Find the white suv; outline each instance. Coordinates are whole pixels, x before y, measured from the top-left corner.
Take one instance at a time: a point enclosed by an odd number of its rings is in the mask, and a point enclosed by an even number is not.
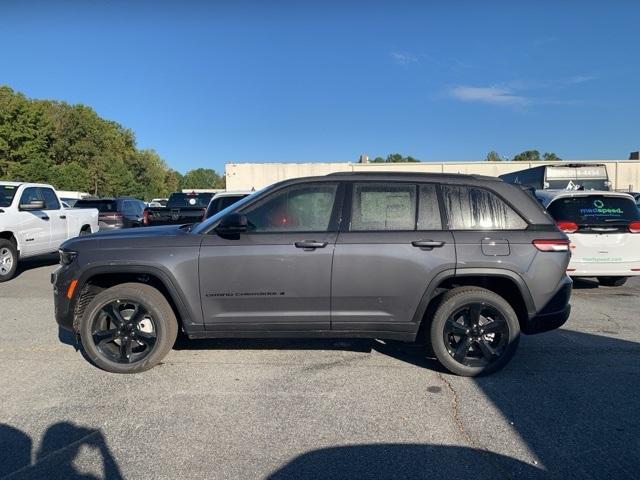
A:
[[[567,234],[571,241],[572,258],[566,272],[573,277],[597,277],[601,284],[609,286],[622,286],[629,276],[640,276],[640,213],[633,198],[630,194],[605,191],[537,191],[536,196],[556,222],[558,227]]]

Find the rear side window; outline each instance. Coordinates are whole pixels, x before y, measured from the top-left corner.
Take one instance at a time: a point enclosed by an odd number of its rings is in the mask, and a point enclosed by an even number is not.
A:
[[[356,183],[353,187],[352,209],[350,231],[382,231],[415,230],[416,220],[416,185],[410,184],[392,184]]]
[[[114,200],[80,200],[75,204],[75,208],[89,209],[96,208],[100,213],[113,212],[117,212],[117,202]]]
[[[474,187],[443,185],[442,189],[445,209],[448,217],[449,228],[455,230],[521,230],[527,228],[527,224],[514,210],[495,194],[489,191]]]
[[[557,221],[572,221],[581,225],[611,223],[618,221],[626,222],[627,221],[640,220],[640,214],[634,201],[630,198],[601,195],[590,195],[586,196],[560,198],[552,202],[547,208],[550,215]]]
[[[11,204],[17,190],[17,187],[12,185],[0,185],[0,207],[9,207]]]
[[[57,197],[52,189],[46,188],[42,188],[41,190],[44,202],[45,202],[45,210],[55,210],[60,209],[60,204]]]
[[[435,187],[435,185],[419,185],[419,202],[418,217],[417,230],[441,230],[442,226],[439,205]]]

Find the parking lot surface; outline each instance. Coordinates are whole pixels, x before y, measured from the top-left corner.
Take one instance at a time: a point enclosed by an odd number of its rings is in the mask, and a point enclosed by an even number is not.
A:
[[[139,375],[109,375],[86,362],[64,334],[61,338],[54,320],[49,273],[55,269],[55,260],[25,263],[16,279],[0,285],[0,478],[259,478],[282,479],[317,478],[612,478],[640,478],[640,279],[631,280],[622,288],[599,287],[596,282],[580,281],[574,290],[572,318],[561,330],[522,339],[518,354],[504,370],[486,378],[469,379],[448,375],[422,353],[420,346],[365,340],[250,340],[182,341],[158,367]]]

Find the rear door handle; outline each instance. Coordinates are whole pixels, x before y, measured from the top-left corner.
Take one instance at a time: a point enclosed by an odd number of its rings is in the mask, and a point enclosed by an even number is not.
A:
[[[66,215],[60,215],[60,217],[58,218],[62,219],[66,219],[67,218]]]
[[[445,242],[444,241],[422,240],[411,241],[412,246],[421,248],[422,249],[430,250],[434,248],[439,248],[443,246],[444,246]]]
[[[294,243],[294,244],[296,248],[309,249],[324,248],[329,243],[327,242],[320,242],[309,240],[305,240],[303,241],[298,241]]]

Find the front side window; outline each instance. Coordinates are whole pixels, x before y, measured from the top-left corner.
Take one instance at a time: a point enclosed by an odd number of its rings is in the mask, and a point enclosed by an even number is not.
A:
[[[474,187],[443,185],[442,189],[445,208],[448,218],[449,228],[455,230],[521,230],[527,228],[527,224],[514,210],[495,194],[489,191]]]
[[[367,183],[355,183],[353,189],[350,231],[415,231],[416,219],[416,185],[410,184],[389,184]]]
[[[46,188],[41,189],[42,194],[45,204],[45,210],[56,210],[60,209],[60,204],[57,197],[52,189]]]
[[[40,189],[35,187],[27,187],[23,192],[20,198],[20,205],[24,205],[32,203],[36,201],[43,201]]]
[[[247,216],[249,231],[274,233],[283,232],[317,232],[328,231],[337,191],[337,184],[309,184],[307,185],[295,185],[281,190],[262,201],[242,212]]]

